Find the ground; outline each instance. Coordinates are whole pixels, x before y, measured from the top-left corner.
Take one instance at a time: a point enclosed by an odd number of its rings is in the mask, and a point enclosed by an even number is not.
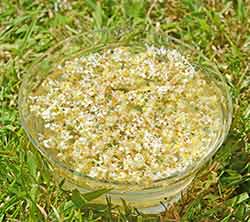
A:
[[[235,221],[239,222],[250,221],[250,200],[249,196],[250,188],[250,86],[249,64],[250,50],[250,0],[236,0],[186,0],[180,1],[176,0],[123,0],[119,1],[111,0],[94,1],[68,0],[0,0],[0,186],[0,221],[139,221],[189,221],[193,222]],[[30,145],[20,124],[17,107],[18,90],[27,66],[50,47],[66,37],[90,30],[95,30],[104,28],[125,27],[146,31],[153,30],[167,33],[197,47],[211,60],[216,63],[227,81],[233,101],[233,121],[229,135],[220,150],[204,169],[200,173],[193,186],[180,202],[159,216],[143,215],[135,209],[131,208],[125,204],[120,212],[114,209],[109,200],[106,206],[93,205],[88,202],[78,192],[71,193],[63,190],[62,185],[55,183],[49,165],[35,149]],[[93,199],[97,194],[92,192],[87,199]]]

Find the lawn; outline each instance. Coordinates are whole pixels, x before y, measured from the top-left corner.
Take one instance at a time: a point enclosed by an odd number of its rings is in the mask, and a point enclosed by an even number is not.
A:
[[[250,54],[250,0],[236,0],[185,0],[181,1],[175,0],[104,0],[100,1],[88,0],[56,0],[0,0],[0,7],[0,221],[123,221],[174,221],[209,222],[250,221],[250,121],[250,72],[249,68]],[[85,31],[114,28],[115,27],[128,27],[134,30],[143,30],[142,33],[151,32],[161,32],[182,40],[198,48],[212,61],[216,63],[220,71],[224,76],[230,89],[234,108],[233,121],[229,135],[221,148],[207,166],[198,175],[188,193],[183,196],[182,200],[160,215],[144,215],[126,204],[118,211],[109,199],[106,206],[90,204],[77,192],[72,193],[63,189],[62,185],[55,182],[50,166],[29,142],[20,124],[17,106],[18,92],[22,78],[29,64],[43,54],[46,50],[65,38]]]

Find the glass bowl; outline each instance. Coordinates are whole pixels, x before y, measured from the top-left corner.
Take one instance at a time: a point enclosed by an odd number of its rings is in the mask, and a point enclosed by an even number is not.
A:
[[[222,144],[229,130],[232,117],[232,108],[231,99],[225,82],[216,65],[207,58],[196,48],[168,35],[159,33],[146,33],[130,30],[122,32],[118,30],[103,30],[99,31],[88,32],[68,38],[47,51],[27,68],[19,93],[19,108],[22,127],[23,127],[31,142],[53,166],[54,174],[58,179],[65,178],[65,186],[71,189],[76,188],[82,192],[92,191],[98,189],[105,188],[112,189],[108,194],[114,204],[122,204],[121,199],[125,200],[132,205],[140,209],[145,213],[158,213],[164,210],[162,202],[167,206],[180,197],[181,192],[185,190],[192,181],[199,169],[209,160]],[[44,148],[38,139],[39,132],[43,131],[43,125],[42,121],[35,117],[29,110],[27,99],[31,94],[51,72],[56,66],[71,58],[95,52],[107,48],[119,46],[140,47],[147,45],[162,46],[171,49],[178,49],[197,70],[200,69],[206,76],[207,80],[217,85],[221,96],[221,127],[215,140],[210,144],[206,154],[200,160],[193,164],[183,172],[161,179],[154,181],[151,185],[146,185],[134,183],[124,183],[112,182],[95,179],[74,170],[70,168],[67,164],[57,160],[56,155],[53,151]],[[101,203],[106,203],[105,197],[100,197],[95,201]]]

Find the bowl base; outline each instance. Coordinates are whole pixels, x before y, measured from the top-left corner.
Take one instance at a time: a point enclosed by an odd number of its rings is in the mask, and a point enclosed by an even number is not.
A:
[[[186,191],[183,191],[170,198],[168,198],[168,200],[164,202],[162,202],[158,205],[149,207],[142,208],[138,208],[139,212],[143,213],[144,214],[159,214],[165,211],[169,208],[171,207],[171,205],[177,202],[181,199],[182,193]]]
[[[137,196],[137,193],[123,192],[111,192],[96,199],[91,202],[101,204],[106,204],[107,197],[110,197],[112,204],[120,206],[124,205],[123,204],[122,199],[125,200],[128,205],[136,208],[144,214],[158,214],[163,212],[167,210],[173,204],[180,200],[182,195],[187,189],[191,183],[194,177],[189,177],[182,185],[173,191],[169,193],[170,192],[164,192],[164,189],[158,193],[152,195],[147,198],[141,194]],[[69,180],[65,179],[64,181],[63,188],[66,190],[72,190],[76,189],[82,193],[91,192],[97,189],[90,190],[79,186],[73,183]],[[56,179],[62,182],[62,177]]]

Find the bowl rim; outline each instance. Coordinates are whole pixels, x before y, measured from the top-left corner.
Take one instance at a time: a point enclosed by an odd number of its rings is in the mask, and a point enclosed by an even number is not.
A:
[[[224,77],[219,70],[216,63],[209,60],[198,48],[193,45],[188,44],[181,40],[171,36],[165,33],[159,33],[164,35],[167,39],[192,50],[195,50],[198,54],[212,65],[216,72],[216,76],[220,78],[226,97],[227,113],[225,120],[220,130],[221,135],[217,136],[217,140],[212,144],[212,148],[209,144],[209,152],[208,152],[194,164],[192,164],[184,170],[176,173],[172,175],[159,179],[153,181],[150,185],[153,186],[164,181],[175,182],[186,178],[201,168],[217,151],[224,141],[229,132],[232,121],[232,116],[233,110],[232,99],[229,92],[229,88]],[[77,171],[68,166],[61,161],[57,160],[47,153],[46,149],[41,146],[32,136],[29,129],[25,123],[25,119],[22,108],[24,99],[22,94],[25,89],[25,79],[30,76],[29,72],[26,72],[23,77],[21,85],[19,89],[18,98],[18,110],[20,118],[21,125],[29,139],[35,148],[53,165],[54,165],[60,169],[66,170],[67,172],[76,176],[81,179],[85,179],[89,180],[93,182],[100,183],[104,185],[138,186],[141,183],[131,182],[109,181],[102,179],[91,177],[83,173]],[[71,36],[61,41],[55,45],[51,47],[44,53],[33,62],[27,67],[27,71],[31,69],[43,59],[60,46],[69,41],[83,36],[87,34],[93,33],[106,32],[111,30],[102,29],[101,30],[89,31],[83,32],[83,33]],[[222,131],[224,127],[224,133]],[[123,42],[118,42],[121,44]]]

